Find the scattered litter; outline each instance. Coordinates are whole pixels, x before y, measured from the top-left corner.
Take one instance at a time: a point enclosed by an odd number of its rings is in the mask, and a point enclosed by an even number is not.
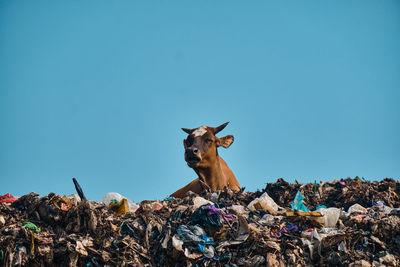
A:
[[[162,201],[142,201],[133,212],[128,199],[117,193],[107,193],[102,202],[87,200],[78,184],[74,181],[78,194],[62,197],[53,193],[42,197],[34,193],[27,194],[12,202],[1,202],[0,207],[0,266],[195,266],[224,267],[247,266],[400,266],[400,183],[388,178],[380,182],[372,182],[349,178],[330,182],[314,182],[309,184],[289,183],[281,179],[274,183],[268,183],[263,191],[249,192],[235,192],[228,189],[215,192],[205,192],[199,195],[190,193],[183,199],[166,198]]]
[[[292,204],[291,205],[292,210],[297,211],[309,212],[310,210],[304,205],[303,201],[305,198],[300,191],[297,192]]]
[[[362,206],[358,204],[355,204],[351,206],[348,210],[348,214],[358,213],[363,214],[367,214],[368,210]]]
[[[106,206],[115,210],[121,209],[120,210],[120,215],[126,214],[127,212],[134,213],[139,207],[139,205],[127,198],[118,193],[114,192],[110,192],[108,193],[107,193],[103,196],[102,201]],[[121,203],[123,199],[127,199],[122,203]],[[128,207],[126,205],[127,203]]]
[[[0,203],[12,203],[17,200],[18,200],[18,198],[11,195],[12,194],[7,193],[7,194],[0,196]]]
[[[6,221],[5,222],[5,217],[2,215],[0,215],[0,227],[4,225],[5,225]]]
[[[193,198],[193,209],[197,209],[202,206],[208,204],[212,204],[214,203],[210,201],[203,198],[204,197],[197,196]]]
[[[40,228],[35,225],[34,223],[30,222],[23,222],[22,227],[26,229],[32,230],[32,232],[37,233],[41,232],[40,231]]]
[[[321,208],[316,211],[322,213],[322,217],[315,217],[312,219],[320,224],[325,227],[335,227],[335,226],[338,221],[340,214],[340,209],[332,207],[330,208],[326,208],[328,209],[322,208]]]
[[[248,208],[253,211],[257,209],[262,209],[272,214],[276,214],[278,210],[279,207],[275,202],[267,193],[264,193],[260,196],[262,197],[257,198],[251,202],[249,203]]]

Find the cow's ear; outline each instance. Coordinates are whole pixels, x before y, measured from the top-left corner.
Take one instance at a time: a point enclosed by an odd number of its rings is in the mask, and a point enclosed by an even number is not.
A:
[[[233,142],[234,141],[234,137],[231,135],[227,135],[227,136],[219,138],[218,137],[217,144],[219,146],[223,146],[224,148],[228,148]]]
[[[188,146],[187,145],[187,140],[185,139],[184,138],[183,143],[185,150]]]

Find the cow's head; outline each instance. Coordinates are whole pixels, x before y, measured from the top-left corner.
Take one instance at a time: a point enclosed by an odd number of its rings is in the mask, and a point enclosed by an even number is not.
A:
[[[233,143],[234,139],[232,135],[228,135],[220,138],[216,137],[216,134],[221,131],[226,127],[229,122],[227,122],[215,128],[213,127],[201,126],[197,128],[192,129],[182,128],[183,131],[189,134],[187,138],[184,140],[185,156],[185,160],[190,168],[207,168],[212,164],[216,162],[218,154],[217,147],[222,146],[225,148],[227,148]]]

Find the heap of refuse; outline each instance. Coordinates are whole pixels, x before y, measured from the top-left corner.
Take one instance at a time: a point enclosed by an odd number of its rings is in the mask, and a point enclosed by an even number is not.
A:
[[[103,202],[91,201],[77,195],[61,196],[52,193],[41,198],[33,192],[17,199],[10,195],[0,196],[0,266],[214,266],[234,267],[239,266],[400,266],[400,183],[388,178],[378,182],[370,182],[357,178],[305,184],[296,183],[292,184],[280,179],[275,183],[268,183],[264,190],[255,192],[234,192],[228,189],[216,192],[205,192],[199,195],[190,192],[184,199],[174,199],[170,197],[162,201],[144,201],[138,205],[115,193],[106,195]]]

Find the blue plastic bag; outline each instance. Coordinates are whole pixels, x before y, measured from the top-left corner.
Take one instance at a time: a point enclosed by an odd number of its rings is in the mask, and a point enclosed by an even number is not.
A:
[[[304,205],[303,201],[305,198],[299,190],[296,194],[294,200],[291,205],[292,210],[296,211],[300,211],[309,212],[310,210]]]

